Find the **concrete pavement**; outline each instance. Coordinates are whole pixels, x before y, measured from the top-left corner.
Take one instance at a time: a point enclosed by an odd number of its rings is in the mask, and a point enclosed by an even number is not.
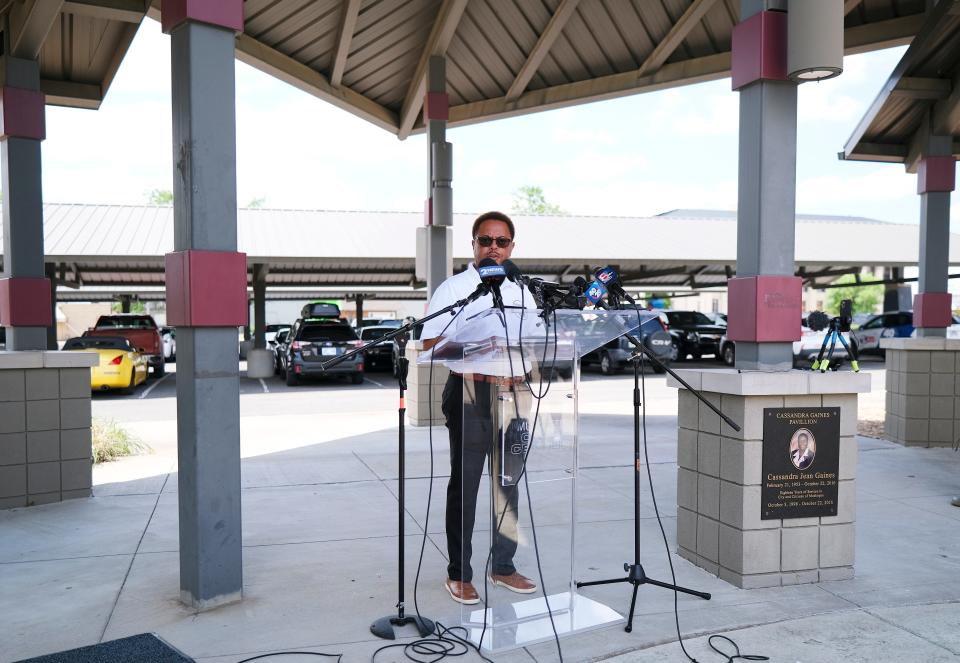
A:
[[[324,382],[290,390],[278,380],[244,381],[241,398],[243,471],[244,602],[197,615],[178,602],[174,375],[141,399],[95,398],[93,414],[115,418],[150,444],[154,453],[96,467],[94,498],[0,513],[0,661],[9,661],[152,630],[198,660],[229,663],[260,653],[294,648],[345,654],[344,661],[366,660],[383,643],[369,634],[369,622],[394,610],[397,536],[396,392],[388,376],[373,376],[386,387]],[[755,590],[738,590],[671,554],[679,583],[715,594],[711,602],[680,596],[680,629],[691,638],[689,649],[699,661],[723,660],[706,648],[705,633],[728,633],[739,642],[744,653],[766,654],[776,661],[960,661],[960,562],[959,509],[948,504],[960,481],[960,456],[948,449],[911,449],[861,436],[858,476],[856,578],[846,581]],[[618,576],[632,553],[632,425],[629,376],[606,378],[591,374],[582,382],[581,484],[576,578],[586,580]],[[675,639],[672,592],[649,586],[640,589],[634,632],[612,627],[561,640],[565,661],[605,660],[630,661],[684,660]],[[658,502],[671,550],[675,548],[676,394],[661,377],[647,376],[647,408],[650,458]],[[445,428],[434,429],[434,492],[418,600],[422,614],[449,624],[460,613],[441,587],[446,565],[442,518],[448,458]],[[407,538],[407,606],[413,610],[413,578],[425,522],[430,463],[429,438],[425,429],[408,429]],[[642,487],[642,560],[649,576],[669,581],[669,570],[648,487]],[[628,586],[586,588],[583,593],[623,613],[630,607]],[[496,656],[497,661],[555,661],[556,645],[548,642]],[[883,407],[883,372],[874,368],[874,391],[866,403]],[[376,660],[399,661],[403,655],[394,649]]]

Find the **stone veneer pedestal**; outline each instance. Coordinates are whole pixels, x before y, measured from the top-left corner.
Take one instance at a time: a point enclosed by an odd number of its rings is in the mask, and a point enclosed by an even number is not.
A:
[[[881,339],[881,347],[886,351],[886,397],[885,438],[907,446],[952,446],[960,437],[960,339],[932,338]]]
[[[754,588],[846,579],[854,575],[857,394],[870,391],[870,376],[866,373],[793,371],[783,372],[740,372],[734,369],[705,370],[685,369],[676,372],[743,428],[735,431],[670,376],[667,385],[680,388],[678,413],[677,554],[739,588]],[[841,413],[839,464],[838,515],[833,517],[776,520],[761,520],[763,409],[783,407],[840,407]]]
[[[425,426],[430,425],[430,403],[432,399],[432,425],[445,426],[445,419],[441,408],[442,394],[449,372],[442,362],[436,360],[433,366],[432,389],[430,385],[430,365],[417,365],[417,360],[423,352],[423,341],[413,340],[406,344],[406,356],[409,360],[408,381],[408,390],[406,394],[408,423],[413,426]]]
[[[77,352],[16,351],[0,353],[0,508],[22,507],[90,496],[92,480],[91,400],[90,367],[98,362],[97,353]]]

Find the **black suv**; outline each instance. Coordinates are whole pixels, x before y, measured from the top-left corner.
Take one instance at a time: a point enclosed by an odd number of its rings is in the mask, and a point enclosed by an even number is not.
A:
[[[715,323],[704,314],[696,311],[662,311],[661,319],[666,318],[666,323],[672,339],[672,347],[671,358],[676,361],[684,361],[689,354],[694,360],[698,360],[704,355],[710,355],[719,356],[720,339],[726,332],[726,327]]]
[[[339,317],[339,307],[327,304],[310,304],[304,307],[303,316],[294,323],[285,340],[280,360],[282,364],[280,368],[288,386],[296,386],[301,378],[331,375],[349,375],[355,385],[364,382],[363,352],[325,370],[320,366],[323,362],[350,351],[361,344],[356,331],[344,320]]]

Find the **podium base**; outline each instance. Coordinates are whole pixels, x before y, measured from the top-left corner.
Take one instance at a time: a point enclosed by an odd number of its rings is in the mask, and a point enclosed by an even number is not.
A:
[[[495,653],[553,640],[554,634],[546,602],[542,596],[524,601],[465,612],[461,624],[467,631],[467,638],[485,652]],[[551,595],[548,599],[550,610],[553,614],[553,623],[559,638],[624,622],[624,617],[608,606],[580,595],[565,592]],[[487,627],[481,643],[480,638],[483,631],[484,611],[487,617]]]

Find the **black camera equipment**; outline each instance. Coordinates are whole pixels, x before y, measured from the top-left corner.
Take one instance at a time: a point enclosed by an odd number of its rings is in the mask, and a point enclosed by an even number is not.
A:
[[[807,326],[814,331],[827,330],[816,360],[812,363],[811,370],[825,372],[830,368],[837,340],[838,339],[850,357],[851,366],[854,372],[860,372],[856,339],[852,335],[849,342],[844,338],[843,333],[850,333],[852,321],[852,300],[846,299],[841,301],[839,315],[832,318],[822,311],[811,312],[807,317]],[[833,365],[835,371],[839,367],[839,363]]]

